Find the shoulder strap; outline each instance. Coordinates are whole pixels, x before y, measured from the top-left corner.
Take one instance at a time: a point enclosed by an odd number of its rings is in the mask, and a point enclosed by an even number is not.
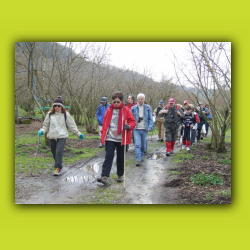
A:
[[[67,122],[67,116],[65,112],[64,115],[66,127],[68,130],[68,126],[66,120]],[[51,113],[49,113],[49,120],[51,116]]]
[[[177,110],[179,110],[180,105],[177,105]]]
[[[169,109],[169,104],[168,105],[167,103],[166,108]]]

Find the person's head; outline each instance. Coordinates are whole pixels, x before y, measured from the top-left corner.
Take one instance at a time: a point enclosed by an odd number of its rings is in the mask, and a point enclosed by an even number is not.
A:
[[[199,102],[198,105],[200,108],[201,110],[203,106],[203,103],[201,102]]]
[[[193,111],[192,110],[190,106],[191,105],[189,105],[185,107],[186,113],[189,114]]]
[[[189,105],[189,101],[187,100],[186,99],[183,103],[185,107]]]
[[[137,100],[139,104],[139,105],[143,105],[145,100],[145,95],[143,93],[139,93],[137,96]]]
[[[159,106],[162,107],[164,106],[164,101],[162,100],[159,101]]]
[[[133,104],[135,102],[135,98],[134,95],[130,94],[128,97],[127,101],[129,104]]]
[[[106,105],[107,103],[107,97],[102,97],[101,103],[103,104],[101,105]]]
[[[63,100],[61,96],[56,96],[58,97],[54,100],[53,105],[53,106],[50,110],[51,114],[54,114],[56,112],[60,112],[65,113],[66,111],[63,104]]]
[[[205,104],[205,107],[208,108],[209,108],[209,104]]]
[[[172,107],[173,107],[175,102],[174,98],[170,98],[168,102],[171,108]]]
[[[188,105],[191,107],[191,111],[194,112],[194,106],[191,104]]]
[[[119,107],[123,101],[123,96],[122,92],[118,91],[117,91],[113,93],[112,97],[113,103],[115,107]]]

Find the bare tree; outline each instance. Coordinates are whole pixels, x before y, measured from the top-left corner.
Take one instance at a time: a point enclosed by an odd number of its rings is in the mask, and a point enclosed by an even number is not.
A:
[[[212,121],[209,120],[204,116],[211,128],[212,132],[211,146],[218,152],[225,152],[225,133],[228,128],[231,117],[231,48],[229,43],[211,43],[204,42],[200,43],[189,43],[190,48],[189,52],[191,56],[188,64],[181,63],[175,56],[175,64],[176,76],[179,84],[185,89],[185,85],[189,84],[194,87],[195,91],[192,91],[192,95],[188,93],[190,100],[197,104],[201,99],[209,103],[213,117]]]

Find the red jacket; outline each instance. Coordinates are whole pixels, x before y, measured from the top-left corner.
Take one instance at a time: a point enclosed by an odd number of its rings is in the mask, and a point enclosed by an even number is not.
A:
[[[127,103],[125,106],[129,108],[131,110],[132,107],[138,103],[134,102],[133,104]]]
[[[127,145],[131,143],[132,131],[135,127],[136,123],[135,119],[130,110],[130,109],[125,106],[122,109],[122,116],[123,114],[122,121],[122,145],[126,144]],[[102,126],[102,128],[105,127],[109,128],[109,124],[105,124],[107,123],[107,118],[106,118],[112,110],[109,108],[108,108],[104,116],[103,121],[103,125],[108,125],[106,126]],[[103,144],[105,143],[105,139],[107,134],[107,130],[102,129],[100,132],[101,132],[101,143]],[[125,124],[125,121],[127,121],[127,124],[130,125],[130,130],[127,130],[126,141],[126,143],[124,143],[125,139],[125,130],[123,129]]]

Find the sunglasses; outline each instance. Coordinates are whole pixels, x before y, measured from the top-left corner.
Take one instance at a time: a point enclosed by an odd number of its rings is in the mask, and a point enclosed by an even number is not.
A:
[[[62,107],[59,105],[55,105],[52,107]]]
[[[113,101],[114,105],[115,103],[119,104],[121,102],[119,101]]]

